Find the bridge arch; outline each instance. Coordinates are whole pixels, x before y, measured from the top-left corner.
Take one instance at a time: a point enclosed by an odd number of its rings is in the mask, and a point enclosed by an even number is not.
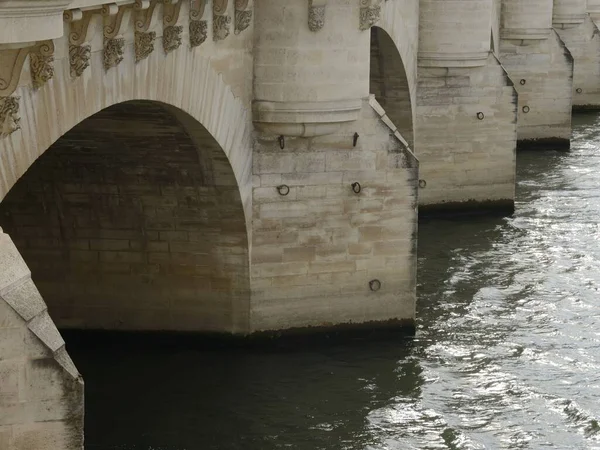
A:
[[[418,2],[411,1],[407,2],[386,2],[382,3],[381,19],[371,29],[371,54],[370,91],[385,110],[390,119],[410,145],[414,146],[414,126],[416,114],[417,68],[418,24]]]
[[[20,97],[21,129],[0,141],[0,226],[11,236],[32,270],[32,276],[48,305],[50,314],[59,326],[74,327],[200,331],[247,332],[249,317],[249,222],[251,218],[251,117],[242,102],[212,65],[211,60],[191,52],[184,51],[166,55],[157,52],[140,64],[125,60],[117,67],[105,72],[100,61],[91,63],[98,69],[85,71],[78,79],[70,79],[68,59],[59,59],[55,65],[55,77],[37,91],[25,84],[14,93]],[[140,163],[154,152],[154,170],[162,163],[168,169],[169,151],[157,157],[160,145],[178,147],[178,161],[173,162],[170,173],[179,175],[170,186],[147,186],[146,202],[186,223],[166,223],[162,233],[147,226],[150,219],[143,211],[142,192],[136,197],[128,196],[118,208],[108,194],[111,190],[106,160],[117,170],[123,157],[132,159],[124,163],[135,173],[135,158],[122,149],[131,150]],[[51,189],[42,200],[45,209],[37,212],[38,230],[27,230],[35,236],[24,237],[15,211],[32,211],[36,190],[41,185]],[[113,307],[120,302],[133,302],[135,292],[168,308],[142,312],[137,307],[118,313]],[[88,216],[95,216],[96,222],[88,222],[88,244],[79,243],[77,221],[84,222],[75,212],[87,209]],[[100,212],[113,216],[138,215],[129,226],[114,226],[112,232],[102,221]],[[94,287],[84,287],[89,280],[76,271],[92,262],[90,267],[105,267],[96,274]],[[71,183],[65,176],[65,161],[71,161],[70,172],[73,177],[79,168],[86,167],[88,180]],[[111,237],[130,236],[129,251],[123,243],[96,242],[92,251],[92,240]],[[44,227],[44,214],[58,216],[63,222],[58,228]],[[97,298],[95,308],[92,292],[101,286],[107,288],[108,305]],[[48,273],[63,269],[63,283],[70,288],[62,291]],[[70,188],[72,192],[84,205],[65,204],[63,197]],[[94,147],[101,147],[105,160],[92,162]],[[59,262],[33,258],[36,253],[58,256]],[[143,188],[126,183],[116,190]],[[80,310],[77,299],[84,299],[87,311]],[[177,319],[173,314],[173,305],[180,305]],[[162,288],[157,288],[150,279],[161,280]],[[198,149],[193,162],[189,149]],[[58,211],[55,202],[70,211]],[[205,208],[194,216],[193,208]],[[143,125],[156,120],[154,128]],[[116,274],[119,266],[126,272],[130,273]],[[159,255],[166,248],[171,255]]]

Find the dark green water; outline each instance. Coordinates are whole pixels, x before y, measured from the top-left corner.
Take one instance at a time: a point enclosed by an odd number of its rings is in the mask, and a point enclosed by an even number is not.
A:
[[[321,449],[477,449],[528,448],[587,449],[600,448],[600,120],[595,114],[574,117],[574,138],[571,153],[545,152],[523,153],[518,156],[517,208],[513,218],[474,218],[459,221],[433,220],[420,225],[418,329],[414,341],[394,337],[265,349],[208,348],[194,341],[115,336],[101,339],[87,335],[70,336],[67,346],[86,381],[86,450]]]

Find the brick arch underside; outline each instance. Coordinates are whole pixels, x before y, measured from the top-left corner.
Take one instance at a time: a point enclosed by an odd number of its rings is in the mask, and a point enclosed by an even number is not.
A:
[[[181,110],[158,102],[129,101],[111,106],[84,120],[59,139],[36,161],[0,203],[0,225],[12,238],[32,272],[32,278],[47,304],[50,315],[59,327],[105,329],[243,332],[248,326],[249,303],[248,247],[243,205],[235,175],[223,150],[207,130]]]
[[[414,144],[413,111],[412,107],[410,83],[403,60],[396,45],[391,37],[384,29],[374,26],[371,29],[370,85],[370,93],[374,94],[379,103],[385,110],[388,116],[412,148]]]

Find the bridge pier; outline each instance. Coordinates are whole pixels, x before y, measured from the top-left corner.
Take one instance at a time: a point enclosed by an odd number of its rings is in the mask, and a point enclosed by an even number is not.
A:
[[[344,324],[413,324],[415,308],[416,202],[417,162],[404,140],[381,106],[369,94],[369,55],[371,34],[369,27],[347,26],[348,21],[360,17],[360,3],[349,6],[347,1],[312,2],[323,10],[309,12],[306,26],[306,0],[271,0],[258,3],[256,9],[256,46],[254,88],[254,121],[257,132],[254,148],[251,275],[252,279],[251,330],[259,331]]]
[[[63,450],[80,450],[83,446],[83,381],[66,351],[64,342],[48,314],[45,303],[31,279],[31,273],[9,236],[0,229],[0,383],[2,395],[0,395],[0,448],[21,450],[49,448]]]
[[[454,8],[449,8],[441,1],[425,0],[420,3],[420,39],[415,134],[415,150],[420,162],[420,185],[419,200],[421,212],[495,210],[505,212],[512,211],[514,199],[517,95],[512,82],[498,61],[490,52],[492,0],[462,1],[453,2]]]
[[[511,78],[518,93],[518,108],[517,135],[519,148],[537,147],[566,149],[570,147],[573,88],[573,60],[569,51],[558,35],[552,30],[552,2],[545,0],[504,0],[501,21],[501,36],[499,48],[499,59]]]
[[[587,11],[587,0],[554,0],[553,21],[554,28],[573,57],[574,63],[573,86],[573,109],[600,109],[600,32]]]

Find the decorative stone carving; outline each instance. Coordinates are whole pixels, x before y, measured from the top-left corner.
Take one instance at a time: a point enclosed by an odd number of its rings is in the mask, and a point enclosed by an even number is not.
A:
[[[87,32],[93,13],[92,11],[82,11],[79,9],[64,11],[63,17],[65,21],[69,22],[70,28],[69,35],[69,55],[70,71],[71,77],[75,78],[80,76],[90,64],[91,50],[91,45],[83,45],[87,37]]]
[[[104,50],[103,59],[105,70],[109,70],[109,69],[118,65],[123,59],[125,40],[124,38],[118,38],[114,39],[106,39],[104,43]]]
[[[203,19],[204,13],[206,8],[207,0],[190,0],[190,12],[189,12],[191,20],[195,20],[195,21]]]
[[[166,27],[174,26],[177,24],[183,0],[164,0],[163,15],[163,25],[166,29]]]
[[[37,89],[42,86],[54,76],[54,69],[53,65],[54,59],[54,44],[52,40],[46,41],[35,47],[34,47],[30,53],[30,71],[34,88]]]
[[[104,25],[103,29],[104,41],[104,50],[103,59],[105,70],[107,70],[118,65],[123,59],[125,42],[124,38],[117,38],[120,32],[123,16],[128,6],[119,6],[115,3],[111,3],[103,5],[102,10],[102,14],[104,17]]]
[[[91,49],[91,45],[69,45],[69,51],[70,71],[71,77],[76,78],[82,75],[86,68],[90,66]]]
[[[249,0],[235,0],[235,23],[234,27],[235,31],[235,34],[239,34],[249,26],[251,22],[252,16],[252,11],[249,7]]]
[[[176,50],[181,45],[182,41],[181,34],[182,36],[183,26],[170,26],[165,28],[163,32],[163,48],[166,53]]]
[[[8,136],[14,132],[20,129],[19,104],[20,97],[13,96],[11,97],[0,97],[0,139]]]
[[[308,26],[310,30],[314,32],[318,31],[323,28],[325,22],[326,0],[309,0],[308,19]]]
[[[154,43],[156,36],[156,32],[139,32],[135,31],[135,58],[136,62],[140,61],[147,58],[154,50]]]
[[[18,85],[19,80],[23,65],[30,50],[26,48],[17,48],[15,49],[6,49],[0,50],[0,97],[9,97],[14,92]]]
[[[226,15],[219,16],[213,16],[213,38],[215,41],[224,40],[229,36],[230,32],[231,17]]]
[[[197,47],[206,41],[208,34],[208,23],[206,20],[202,20],[206,7],[207,0],[190,0],[190,10],[189,14],[190,18],[189,28],[190,42],[190,47]]]
[[[360,21],[359,26],[360,30],[366,30],[370,29],[373,25],[379,21],[381,12],[381,8],[378,4],[374,4],[373,0],[361,0],[360,17]]]
[[[218,41],[223,40],[229,36],[230,32],[231,16],[226,15],[228,3],[228,0],[213,0],[213,40]]]
[[[208,33],[208,24],[206,20],[191,20],[189,26],[190,43],[191,47],[196,47],[200,45],[206,41]]]
[[[134,4],[134,10],[136,11],[135,24],[135,31],[140,32],[146,32],[150,27],[154,11],[158,3],[158,0],[136,0]]]
[[[69,43],[72,45],[81,45],[86,41],[89,24],[93,15],[93,11],[82,11],[79,9],[64,11],[63,17],[65,21],[69,22],[70,26],[69,37]]]
[[[128,8],[128,5],[120,6],[114,3],[102,5],[102,14],[104,17],[104,24],[103,31],[105,39],[112,39],[116,37],[120,34],[123,17]]]

